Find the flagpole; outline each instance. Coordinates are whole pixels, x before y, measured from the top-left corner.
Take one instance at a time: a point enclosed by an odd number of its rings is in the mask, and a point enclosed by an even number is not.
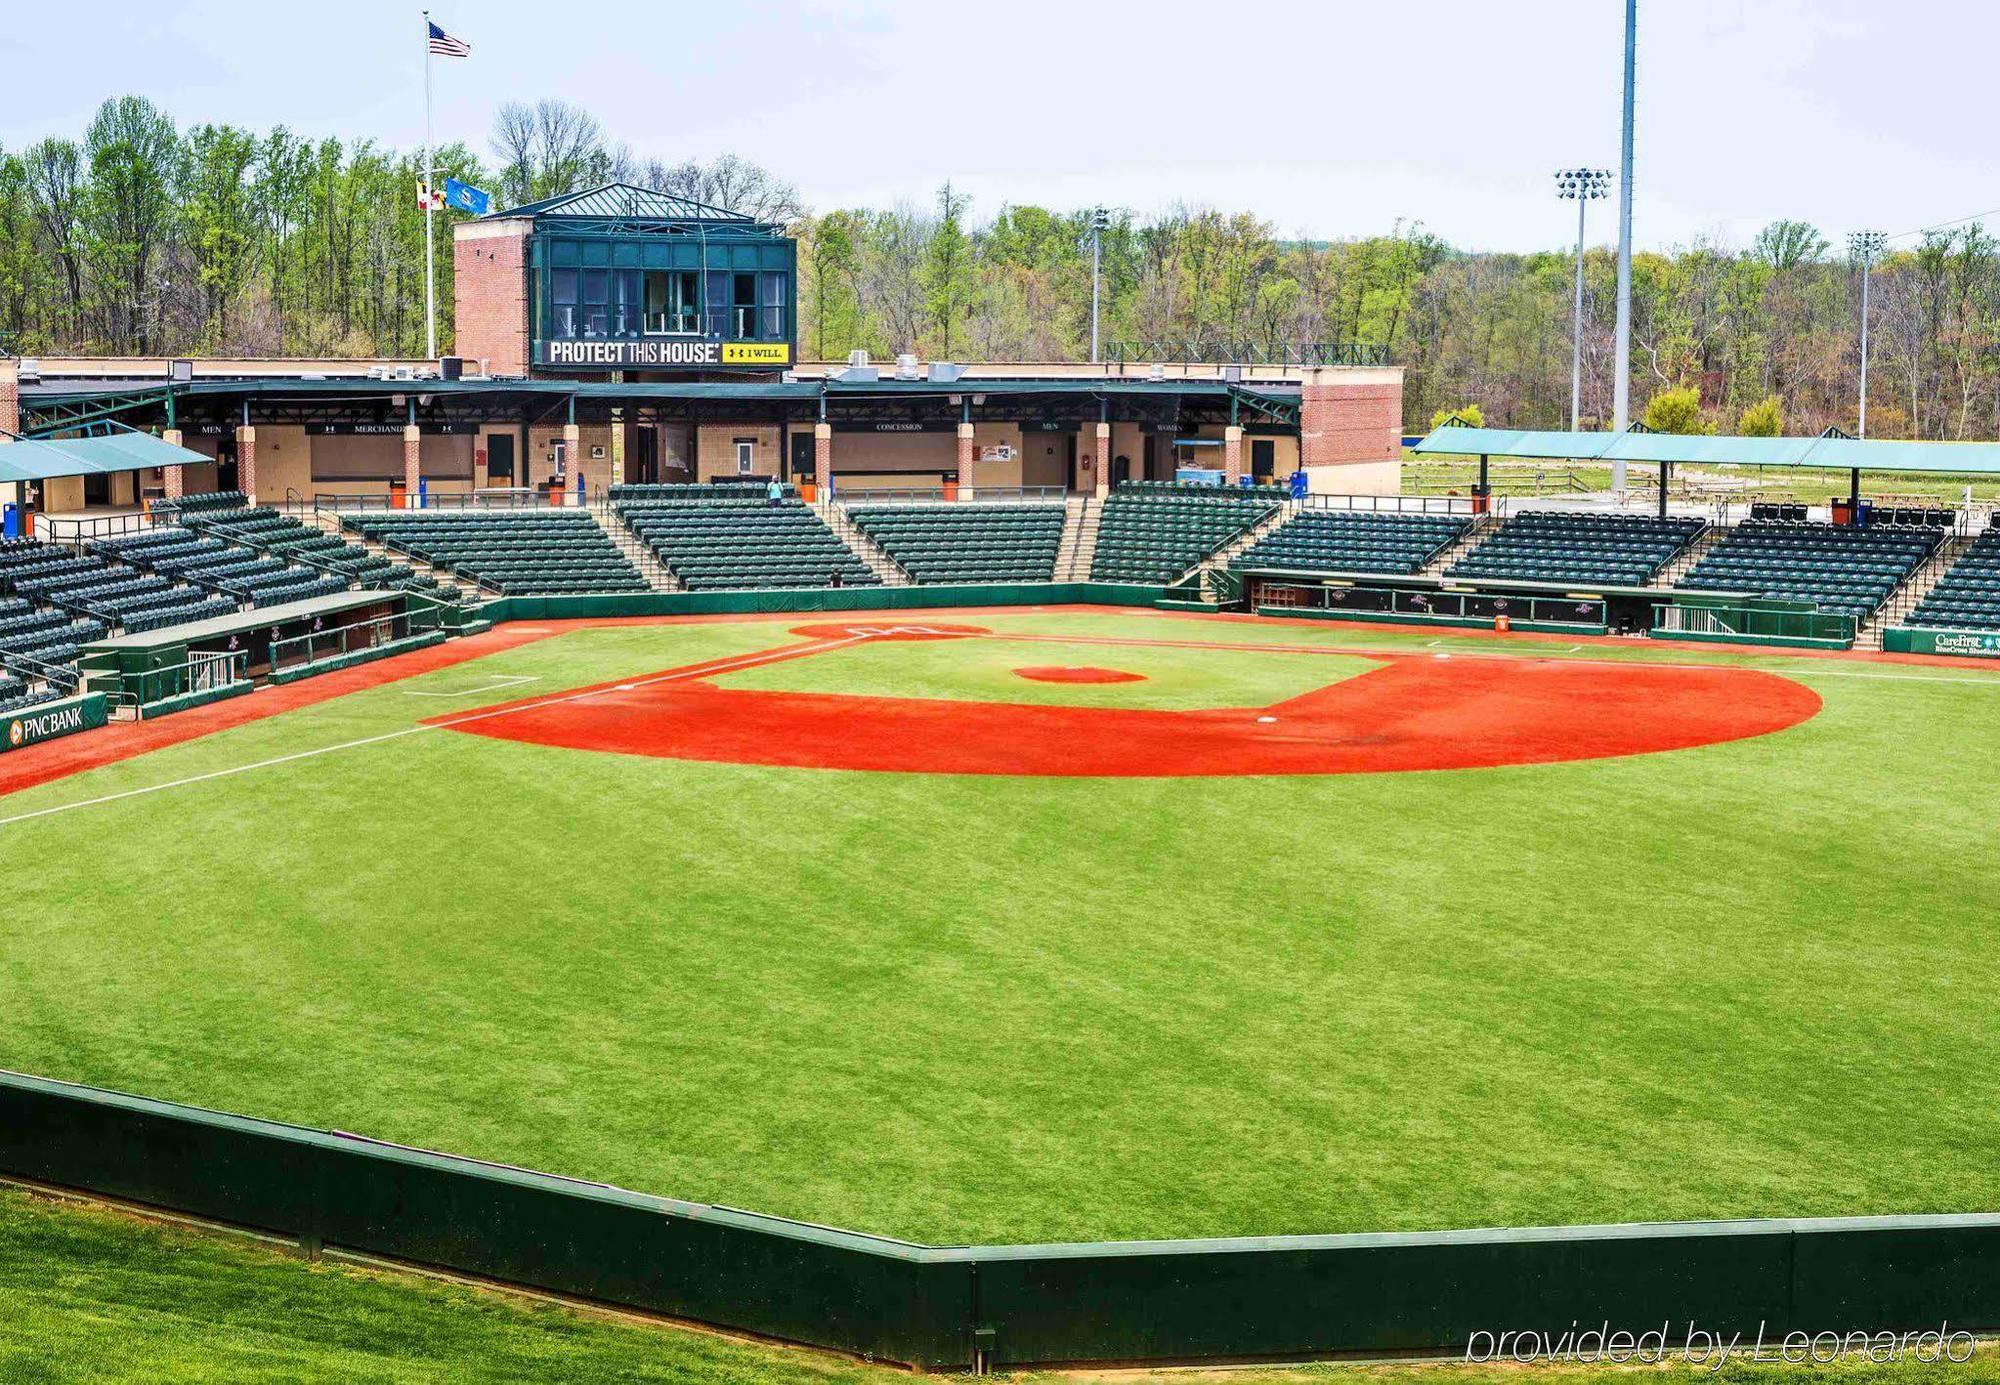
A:
[[[426,326],[427,358],[437,359],[435,316],[435,266],[433,216],[434,159],[432,129],[432,57],[428,9],[423,12],[425,45],[425,172],[423,190],[424,198]]]

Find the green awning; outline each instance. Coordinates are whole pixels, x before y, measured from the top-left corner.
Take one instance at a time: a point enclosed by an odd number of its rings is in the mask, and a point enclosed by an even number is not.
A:
[[[211,461],[205,455],[139,432],[122,432],[98,436],[62,439],[9,439],[0,434],[0,483],[39,482],[62,477],[128,472],[142,469]]]
[[[1945,474],[2000,474],[2000,443],[1976,442],[1861,440],[1833,437],[1770,438],[1628,432],[1620,433],[1490,429],[1452,425],[1438,428],[1414,445],[1417,454],[1590,462],[1624,461],[1644,465],[1665,463],[1721,466],[1740,465]]]

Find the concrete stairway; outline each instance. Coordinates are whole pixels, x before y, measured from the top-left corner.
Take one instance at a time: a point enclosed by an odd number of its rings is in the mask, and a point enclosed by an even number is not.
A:
[[[1424,566],[1419,575],[1442,578],[1450,567],[1475,549],[1500,526],[1503,517],[1495,512],[1475,517],[1474,524],[1465,534],[1441,551]]]
[[[1103,501],[1093,496],[1070,496],[1065,501],[1065,524],[1054,569],[1054,580],[1059,582],[1088,581],[1094,559],[1102,513]]]
[[[1723,525],[1711,525],[1690,544],[1660,569],[1648,585],[1663,589],[1673,587],[1690,571],[1731,531]]]
[[[844,505],[832,500],[818,502],[814,507],[839,539],[866,564],[885,586],[913,585],[910,576],[880,545],[876,543],[851,520]]]
[[[1288,501],[1278,506],[1276,512],[1213,552],[1196,564],[1194,570],[1204,574],[1220,569],[1226,569],[1231,561],[1263,538],[1281,528],[1300,513],[1303,507],[1294,502]]]
[[[1951,534],[1929,559],[1891,593],[1880,609],[1857,627],[1855,649],[1878,650],[1883,649],[1883,631],[1899,623],[1934,589],[1973,541],[1972,535]]]
[[[684,590],[683,585],[615,510],[609,502],[599,501],[589,505],[590,514],[600,527],[655,591],[672,592]]]

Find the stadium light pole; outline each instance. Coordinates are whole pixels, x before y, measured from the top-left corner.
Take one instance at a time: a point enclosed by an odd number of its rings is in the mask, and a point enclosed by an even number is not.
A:
[[[1617,268],[1617,302],[1614,395],[1614,430],[1622,432],[1629,426],[1630,329],[1631,325],[1631,254],[1633,195],[1636,26],[1636,0],[1626,0],[1624,36],[1619,233]],[[1626,488],[1626,468],[1623,459],[1613,460],[1613,490],[1622,496]]]
[[[1578,221],[1574,280],[1571,432],[1580,430],[1581,346],[1583,323],[1584,256],[1585,246],[1585,212],[1589,201],[1606,197],[1610,178],[1608,170],[1581,167],[1557,171],[1556,176],[1559,199],[1578,201]]]
[[[1100,360],[1100,294],[1102,234],[1110,225],[1108,210],[1099,205],[1092,210],[1090,220],[1090,236],[1092,256],[1091,339],[1091,362],[1096,365]]]
[[[1849,234],[1848,241],[1850,253],[1859,259],[1861,268],[1860,380],[1859,387],[1857,437],[1866,438],[1869,352],[1869,288],[1872,264],[1882,253],[1886,245],[1886,235],[1878,231],[1860,231]]]

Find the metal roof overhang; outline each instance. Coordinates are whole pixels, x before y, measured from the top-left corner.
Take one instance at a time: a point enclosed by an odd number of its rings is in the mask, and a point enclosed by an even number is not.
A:
[[[241,408],[255,421],[274,421],[274,414],[305,422],[366,408],[385,420],[417,401],[420,420],[447,418],[544,423],[566,418],[602,422],[613,408],[683,408],[715,419],[788,417],[801,422],[817,417],[822,401],[839,417],[885,416],[900,409],[938,416],[970,399],[983,400],[976,418],[993,419],[1011,405],[1080,420],[1096,412],[1093,403],[1127,402],[1121,417],[1139,416],[1153,422],[1226,420],[1232,400],[1243,396],[1239,386],[1226,381],[1165,381],[1086,378],[976,380],[678,381],[622,382],[565,379],[397,380],[342,377],[319,379],[212,380],[182,382],[137,395],[118,387],[96,391],[23,391],[24,411],[50,419],[53,432],[65,415],[106,414],[131,409],[153,418],[169,403],[181,419],[215,421]],[[1286,397],[1267,389],[1253,392],[1252,406],[1265,414],[1284,408]]]
[[[139,432],[122,432],[108,435],[63,439],[22,439],[0,442],[0,483],[36,482],[65,477],[115,473],[209,461],[206,456]]]
[[[1627,432],[1621,433],[1488,429],[1449,425],[1432,431],[1411,450],[1423,455],[1458,455],[1569,461],[1623,461],[1648,465],[1668,464],[1735,465],[1944,474],[2000,474],[2000,443],[1864,440],[1835,437],[1769,438]]]

